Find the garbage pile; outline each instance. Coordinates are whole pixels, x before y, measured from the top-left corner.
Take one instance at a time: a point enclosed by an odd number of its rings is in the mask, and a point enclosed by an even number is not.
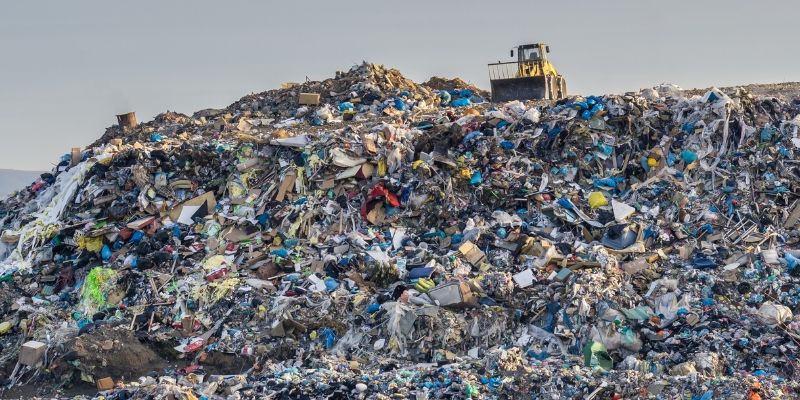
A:
[[[454,93],[454,91],[462,91],[466,90],[483,97],[489,97],[489,93],[459,78],[451,78],[451,79],[435,76],[422,84],[425,86],[440,91],[448,91],[449,93]]]
[[[370,109],[377,114],[392,116],[400,116],[408,109],[433,105],[439,102],[436,90],[428,86],[418,84],[406,78],[397,69],[390,69],[378,64],[364,63],[346,72],[337,72],[336,77],[319,82],[309,81],[302,83],[286,83],[282,88],[244,97],[239,101],[230,106],[229,110],[258,115],[264,124],[263,117],[281,119],[282,123],[275,125],[281,127],[287,127],[306,122],[318,126],[324,124],[336,116],[346,119],[352,118],[358,110]],[[237,129],[243,129],[260,126],[259,122],[245,120]],[[203,110],[199,115],[208,115],[215,110]]]
[[[41,391],[90,384],[106,399],[155,398],[548,398],[557,399],[667,398],[742,399],[756,384],[766,398],[799,396],[798,368],[800,281],[800,104],[715,89],[693,97],[650,90],[622,95],[574,97],[556,102],[496,104],[472,88],[433,89],[410,81],[395,70],[365,63],[324,82],[310,82],[245,97],[224,110],[203,110],[191,116],[168,112],[134,127],[112,126],[94,145],[63,157],[53,171],[0,203],[0,337],[3,386],[38,385]]]

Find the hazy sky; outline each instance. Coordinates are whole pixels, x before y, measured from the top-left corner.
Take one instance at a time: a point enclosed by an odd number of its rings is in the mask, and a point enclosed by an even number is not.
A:
[[[797,27],[800,4],[797,0],[775,1],[704,0],[662,1],[627,0],[607,1],[438,1],[204,1],[3,1],[0,18],[0,168],[49,169],[70,147],[88,145],[115,122],[115,114],[134,110],[142,122],[167,109],[189,114],[203,108],[226,106],[246,94],[274,88],[282,82],[323,79],[364,60],[396,67],[415,80],[424,80],[433,75],[458,76],[481,87],[488,87],[486,63],[508,59],[508,49],[527,42],[544,41],[551,45],[551,59],[567,79],[570,92],[589,94],[635,90],[668,81],[686,88],[800,80],[800,34]]]

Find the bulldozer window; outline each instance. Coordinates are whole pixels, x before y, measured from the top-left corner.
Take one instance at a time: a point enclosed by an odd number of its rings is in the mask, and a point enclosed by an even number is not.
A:
[[[541,59],[541,56],[539,48],[525,48],[527,49],[523,49],[523,60],[530,61],[537,61]]]

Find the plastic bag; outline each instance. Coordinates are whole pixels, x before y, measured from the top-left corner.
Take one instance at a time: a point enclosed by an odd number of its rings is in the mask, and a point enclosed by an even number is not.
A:
[[[450,104],[451,106],[456,107],[466,107],[471,105],[473,103],[467,98],[458,98],[460,99],[453,100]]]
[[[757,314],[760,320],[769,326],[773,327],[787,322],[793,319],[793,313],[788,307],[770,302],[764,302],[758,310]]]

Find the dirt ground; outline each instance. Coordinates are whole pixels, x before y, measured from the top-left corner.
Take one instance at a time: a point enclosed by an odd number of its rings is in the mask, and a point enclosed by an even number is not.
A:
[[[87,383],[81,383],[70,388],[54,390],[52,387],[46,387],[39,385],[28,385],[16,386],[9,390],[0,392],[0,399],[52,399],[75,398],[81,396],[93,397],[97,392],[96,388],[92,385]]]
[[[0,399],[36,399],[69,398],[84,396],[93,397],[97,392],[93,383],[80,381],[80,373],[97,378],[109,376],[116,381],[122,379],[127,382],[152,373],[161,375],[165,369],[179,369],[185,367],[193,362],[192,357],[185,359],[177,359],[178,354],[169,345],[170,341],[158,345],[141,341],[125,326],[102,326],[69,340],[65,347],[67,351],[54,360],[49,369],[52,374],[48,377],[40,376],[33,379],[28,384],[18,385],[7,391],[0,390]],[[206,374],[219,374],[223,375],[243,373],[253,365],[253,359],[219,352],[211,352],[201,363]],[[38,384],[39,380],[52,378],[47,385]],[[70,382],[59,388],[53,381]],[[71,375],[73,379],[64,379]]]
[[[144,345],[134,336],[133,332],[123,327],[114,328],[104,327],[94,332],[76,337],[66,347],[71,350],[68,358],[75,358],[80,361],[80,369],[89,374],[100,377],[109,376],[115,379],[123,378],[132,379],[152,371],[158,371],[168,364],[153,351]]]

